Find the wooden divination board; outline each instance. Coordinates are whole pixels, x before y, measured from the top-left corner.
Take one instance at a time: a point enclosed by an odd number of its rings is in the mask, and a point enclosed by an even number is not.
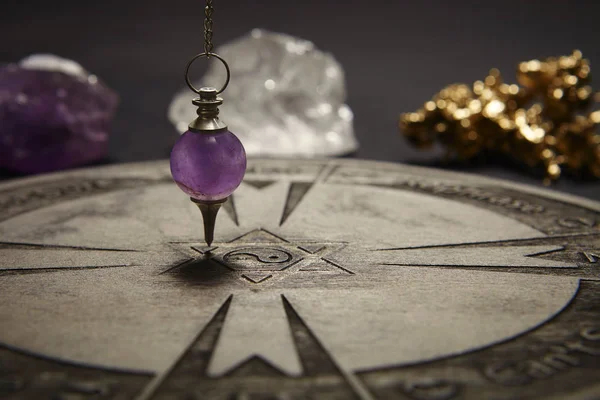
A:
[[[171,181],[167,162],[125,165],[76,171],[10,182],[0,186],[0,399],[342,399],[595,399],[600,397],[600,213],[598,203],[500,181],[407,166],[348,160],[314,161],[253,160],[245,180],[218,216],[215,242],[210,249],[203,244],[200,212]]]

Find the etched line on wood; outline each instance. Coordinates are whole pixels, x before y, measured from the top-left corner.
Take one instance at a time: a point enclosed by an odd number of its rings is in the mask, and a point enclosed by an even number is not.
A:
[[[322,166],[315,179],[311,182],[295,182],[291,183],[288,189],[288,193],[279,225],[283,225],[306,196],[309,191],[319,182],[323,182],[325,177],[327,177],[331,172],[337,168],[335,164],[327,164]]]
[[[578,233],[559,235],[537,237],[514,239],[509,239],[485,241],[469,242],[428,245],[397,247],[387,248],[373,249],[370,251],[385,251],[408,250],[417,249],[440,248],[470,246],[486,246],[496,244],[506,244],[526,242],[543,242],[543,244],[549,244],[546,242],[550,240],[567,239],[581,237],[587,237],[600,236],[600,234],[595,232]]]
[[[64,267],[58,267],[36,268],[22,268],[0,269],[0,276],[17,275],[44,273],[60,272],[67,271],[77,271],[84,270],[101,269],[114,268],[131,267],[131,265],[122,264],[120,265],[96,266],[86,266]]]
[[[283,213],[279,225],[283,225],[293,212],[298,206],[314,184],[314,182],[295,182],[290,184],[285,204]]]
[[[306,268],[301,268],[297,271],[306,272],[326,272],[330,271],[328,269],[309,267],[304,267]]]
[[[563,246],[547,246],[537,245],[535,246],[505,246],[476,248],[472,247],[437,248],[413,250],[407,250],[383,253],[373,253],[372,261],[380,264],[411,265],[447,265],[505,267],[537,267],[560,268],[578,268],[576,263],[566,260],[556,261],[552,259],[536,257],[540,255],[555,253],[563,250]]]
[[[21,242],[12,242],[0,241],[0,248],[17,248],[15,249],[23,248],[51,250],[62,250],[66,249],[86,251],[98,251],[121,252],[141,252],[140,250],[130,249],[102,248],[79,246],[58,245],[48,244],[31,243]]]
[[[300,246],[297,247],[311,254],[315,254],[319,252],[325,248],[326,246],[322,244],[304,244]]]
[[[327,182],[332,175],[335,174],[340,167],[340,165],[334,163],[330,163],[323,167],[323,169],[320,174],[320,181],[325,183],[326,182]]]
[[[273,276],[272,274],[265,274],[257,272],[258,273],[248,273],[242,274],[242,277],[251,282],[256,284],[261,283],[265,281]]]
[[[332,261],[328,259],[323,257],[322,260],[331,265],[349,274],[354,275],[354,272],[351,271]]]
[[[231,219],[237,227],[239,225],[238,215],[235,206],[235,198],[233,194],[228,197],[228,199],[222,204],[222,208]]]
[[[275,180],[244,180],[243,183],[249,185],[254,188],[258,190],[265,188],[276,182]]]
[[[600,259],[600,255],[596,253],[588,252],[583,252],[582,254],[584,255],[589,262],[590,263],[597,263]]]
[[[216,246],[191,246],[191,248],[201,254],[209,254],[219,248]]]
[[[544,255],[561,252],[565,250],[565,247],[563,246],[557,246],[557,248],[553,249],[546,250],[528,254],[524,255],[527,257],[532,257]]]
[[[217,341],[233,298],[232,294],[226,300],[219,308],[210,320],[200,331],[169,368],[161,374],[155,377],[139,396],[135,400],[147,400],[159,394],[166,398],[172,398],[173,390],[172,386],[185,388],[189,385],[187,381],[182,387],[179,380],[189,378],[189,371],[190,367],[194,367],[194,373],[202,376],[206,375],[207,366],[216,346]]]
[[[159,275],[165,274],[173,271],[195,260],[192,258],[188,258],[190,259],[187,259],[159,273]]]
[[[386,266],[407,267],[405,266],[433,269],[447,269],[475,271],[497,273],[495,272],[504,273],[529,274],[534,275],[549,275],[555,277],[578,278],[592,281],[596,281],[600,280],[600,276],[598,276],[592,272],[573,268],[558,268],[536,267],[501,267],[479,266],[457,265],[437,265],[415,264],[406,265],[400,264],[379,264]]]
[[[263,228],[259,228],[243,234],[233,239],[228,241],[227,243],[233,243],[241,240],[245,244],[253,244],[266,242],[270,242],[279,241],[289,243],[289,241],[280,236],[273,233]],[[253,240],[247,240],[251,238]]]
[[[298,259],[294,261],[288,265],[283,267],[280,271],[284,271],[289,269],[299,263],[305,259],[302,258],[298,258]]]
[[[325,348],[306,323],[295,310],[288,299],[282,293],[281,297],[285,311],[297,348],[302,350],[297,352],[303,365],[316,365],[327,370],[334,370],[342,375],[353,390],[355,395],[362,400],[373,400],[372,396],[362,383],[350,372],[345,370],[335,361],[333,357]],[[305,367],[306,373],[311,374],[310,368]]]

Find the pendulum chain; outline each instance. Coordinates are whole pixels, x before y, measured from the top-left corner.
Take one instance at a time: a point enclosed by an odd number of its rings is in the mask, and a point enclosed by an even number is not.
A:
[[[213,0],[207,0],[205,8],[204,33],[204,51],[209,58],[213,50],[212,38],[213,34],[213,27],[212,14],[214,10],[212,4]]]

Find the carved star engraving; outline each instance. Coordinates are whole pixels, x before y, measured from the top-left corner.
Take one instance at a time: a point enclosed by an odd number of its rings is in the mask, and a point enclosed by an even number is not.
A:
[[[217,246],[207,247],[200,244],[193,244],[188,246],[198,254],[187,262],[194,262],[199,259],[214,261],[223,267],[235,273],[244,281],[251,284],[262,284],[272,278],[278,281],[293,274],[305,275],[311,273],[319,275],[319,279],[333,275],[354,275],[352,271],[336,262],[333,257],[347,246],[347,243],[343,243],[295,240],[293,243],[264,229],[257,229],[225,243],[221,243]],[[187,244],[183,243],[176,244],[184,250]]]

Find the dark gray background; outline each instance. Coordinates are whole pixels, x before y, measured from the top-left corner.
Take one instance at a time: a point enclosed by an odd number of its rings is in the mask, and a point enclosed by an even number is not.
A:
[[[600,2],[594,1],[427,1],[299,1],[275,0],[251,1],[215,0],[214,28],[216,45],[238,37],[257,27],[284,32],[314,41],[318,47],[334,54],[345,68],[349,95],[348,101],[355,114],[355,129],[362,146],[355,157],[447,167],[539,185],[542,180],[502,160],[490,160],[486,163],[444,165],[438,162],[440,151],[420,152],[413,149],[399,136],[397,125],[398,113],[414,110],[445,85],[456,82],[470,83],[483,77],[491,67],[499,67],[508,82],[514,82],[514,72],[518,61],[569,53],[577,47],[591,60],[593,73],[600,65],[600,29],[598,25]],[[76,60],[120,93],[121,103],[114,122],[109,163],[166,158],[177,135],[167,119],[166,110],[174,92],[183,86],[182,71],[188,59],[202,49],[203,0],[144,1],[140,0],[70,1],[4,1],[0,9],[0,61],[15,61],[34,52],[49,52]],[[600,183],[569,178],[555,185],[556,189],[600,199]]]

